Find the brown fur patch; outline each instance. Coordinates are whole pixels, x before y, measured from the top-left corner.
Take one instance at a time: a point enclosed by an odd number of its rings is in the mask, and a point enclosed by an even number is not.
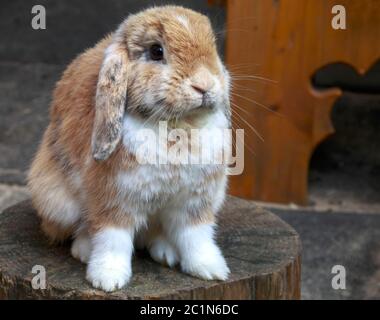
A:
[[[46,220],[48,219],[43,219],[41,223],[41,228],[44,233],[52,244],[58,243],[62,243],[69,239],[75,230],[75,228],[73,227],[65,228],[51,221]]]
[[[193,212],[190,216],[190,217],[189,221],[191,225],[195,225],[208,224],[214,223],[216,221],[214,212],[210,209],[205,209],[204,211],[198,212]]]

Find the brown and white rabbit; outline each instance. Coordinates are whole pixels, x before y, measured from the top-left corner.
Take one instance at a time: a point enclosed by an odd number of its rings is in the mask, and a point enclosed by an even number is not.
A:
[[[137,161],[136,152],[138,145],[137,133],[140,128],[148,128],[157,133],[159,120],[166,120],[169,128],[185,129],[230,128],[230,115],[229,94],[230,78],[217,53],[214,35],[208,18],[191,10],[176,6],[164,6],[151,8],[128,17],[115,32],[75,59],[66,70],[56,87],[51,107],[50,122],[30,170],[28,181],[34,205],[42,222],[42,229],[52,241],[62,241],[70,237],[74,238],[71,251],[74,257],[88,264],[86,277],[94,287],[109,291],[123,287],[130,279],[132,273],[131,262],[135,240],[138,247],[147,247],[153,259],[171,267],[179,263],[184,272],[205,279],[227,279],[229,269],[214,239],[217,212],[224,201],[227,182],[227,166],[223,164],[190,165],[166,164],[142,164]],[[157,153],[163,152],[159,146]]]

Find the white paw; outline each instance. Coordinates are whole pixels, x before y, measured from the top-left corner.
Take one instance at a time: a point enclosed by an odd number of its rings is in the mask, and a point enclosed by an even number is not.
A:
[[[149,249],[150,254],[153,259],[157,262],[167,266],[172,267],[176,265],[178,263],[179,259],[176,249],[165,239],[161,237],[157,237],[153,242]]]
[[[87,236],[78,236],[73,242],[71,246],[71,253],[73,257],[79,260],[83,263],[88,263],[91,253],[92,248],[91,239]]]
[[[207,280],[226,280],[230,272],[225,260],[219,248],[215,244],[211,243],[204,243],[198,250],[185,253],[182,257],[181,262],[181,267],[184,272],[197,277]]]
[[[127,284],[131,277],[132,272],[131,269],[131,265],[128,261],[124,255],[117,255],[110,253],[101,257],[91,257],[88,265],[86,279],[92,283],[93,287],[109,292],[120,289]]]

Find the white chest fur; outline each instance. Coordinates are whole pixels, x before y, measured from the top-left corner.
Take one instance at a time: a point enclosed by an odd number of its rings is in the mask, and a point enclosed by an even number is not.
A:
[[[137,159],[145,161],[130,169],[120,172],[117,178],[120,195],[127,196],[131,203],[136,203],[136,210],[140,211],[145,204],[145,210],[151,212],[168,203],[174,197],[195,191],[199,188],[203,188],[208,176],[212,175],[217,171],[224,170],[223,158],[207,158],[210,155],[223,154],[226,150],[226,144],[223,138],[224,129],[228,129],[228,122],[222,111],[210,115],[202,121],[201,131],[191,131],[198,135],[196,152],[192,149],[191,136],[187,142],[181,134],[183,145],[189,146],[187,156],[181,158],[183,162],[173,164],[170,155],[171,150],[166,140],[163,144],[159,137],[162,133],[158,124],[148,123],[143,119],[136,116],[126,115],[124,120],[123,131],[123,142],[126,152],[130,153],[137,157],[145,147],[149,151],[149,159],[154,161],[146,164],[147,159]],[[170,129],[167,129],[167,136],[170,140]],[[147,137],[154,140],[147,142]],[[206,155],[205,159],[199,154]]]

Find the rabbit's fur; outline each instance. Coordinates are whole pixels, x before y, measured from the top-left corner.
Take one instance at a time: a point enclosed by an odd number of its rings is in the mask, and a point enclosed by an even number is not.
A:
[[[28,180],[33,202],[42,221],[42,229],[51,240],[58,241],[73,238],[72,255],[87,264],[87,278],[95,287],[110,291],[120,288],[128,282],[132,274],[131,261],[134,245],[148,248],[153,259],[171,267],[179,263],[183,271],[204,279],[226,279],[230,271],[214,239],[215,217],[224,200],[227,182],[226,164],[188,165],[162,164],[157,165],[141,164],[136,159],[138,144],[136,133],[140,128],[148,128],[156,133],[158,129],[158,120],[166,120],[169,128],[180,128],[188,132],[194,128],[230,128],[229,76],[217,53],[214,35],[208,18],[191,10],[174,6],[152,8],[128,17],[115,32],[79,56],[69,65],[55,89],[51,107],[50,122],[31,167]],[[153,43],[162,44],[165,58],[161,61],[150,61],[148,50]],[[223,146],[218,141],[212,146],[222,153]],[[163,152],[161,145],[156,154]]]

